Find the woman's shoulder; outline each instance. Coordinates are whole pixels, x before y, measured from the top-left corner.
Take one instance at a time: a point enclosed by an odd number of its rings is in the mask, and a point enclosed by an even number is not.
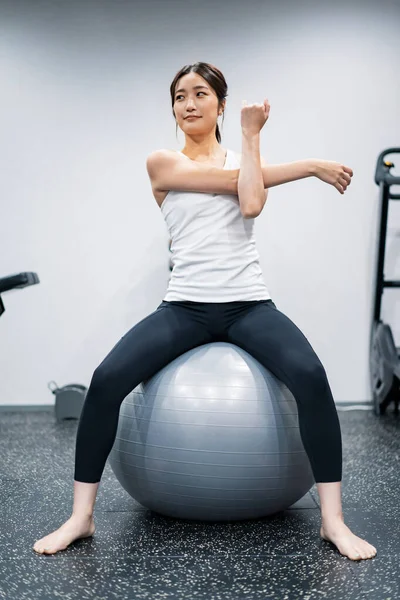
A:
[[[146,158],[146,166],[149,177],[152,179],[155,177],[158,172],[160,167],[168,166],[172,166],[176,163],[172,161],[180,160],[181,155],[176,151],[168,149],[163,148],[152,151]]]
[[[148,155],[148,159],[149,157],[160,156],[173,156],[177,154],[182,154],[177,150],[176,150],[165,148],[161,148],[154,150]]]

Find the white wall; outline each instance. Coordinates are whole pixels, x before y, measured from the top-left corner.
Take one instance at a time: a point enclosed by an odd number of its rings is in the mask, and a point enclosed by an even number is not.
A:
[[[297,2],[117,2],[103,2],[2,2],[0,8],[0,76],[1,80],[0,143],[0,276],[30,270],[39,273],[40,285],[3,294],[6,311],[0,320],[0,405],[53,404],[54,398],[46,384],[54,378],[59,385],[74,382],[89,384],[93,370],[125,331],[156,308],[163,298],[169,278],[168,234],[161,212],[153,199],[145,165],[147,154],[160,147],[184,148],[183,132],[176,139],[168,89],[176,72],[184,65],[200,60],[216,64],[227,78],[229,93],[221,146],[241,152],[240,112],[242,99],[259,103],[267,96],[271,104],[270,119],[261,133],[261,154],[274,163],[314,157],[343,162],[354,169],[353,183],[343,197],[331,186],[312,178],[272,189],[262,215],[256,220],[256,234],[265,279],[275,303],[304,331],[325,366],[336,402],[363,403],[370,400],[368,352],[373,292],[377,225],[378,189],[373,180],[376,157],[387,146],[400,145],[399,2]],[[399,277],[397,229],[400,219],[391,209],[386,277]],[[382,314],[394,325],[400,309],[393,290]]]

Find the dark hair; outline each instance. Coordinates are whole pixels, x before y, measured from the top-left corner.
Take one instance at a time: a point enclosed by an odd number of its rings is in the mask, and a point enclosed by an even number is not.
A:
[[[218,98],[219,107],[224,99],[228,96],[227,91],[228,89],[226,81],[222,73],[218,68],[211,64],[202,62],[196,62],[195,64],[184,66],[175,76],[171,84],[170,89],[172,104],[172,108],[174,104],[175,90],[178,80],[185,75],[194,72],[203,77],[215,92]],[[221,143],[221,136],[217,122],[216,131],[216,137],[218,142]],[[176,118],[173,110],[173,117]],[[178,126],[176,123],[176,133]],[[224,113],[223,114],[223,120],[224,118]]]

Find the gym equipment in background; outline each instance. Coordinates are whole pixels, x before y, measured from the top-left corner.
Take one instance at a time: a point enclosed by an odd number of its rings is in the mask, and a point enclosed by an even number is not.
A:
[[[87,390],[85,386],[78,384],[71,384],[59,389],[56,383],[53,381],[48,384],[51,391],[56,395],[55,410],[57,420],[72,418],[79,418],[80,416]],[[0,279],[0,316],[6,311],[1,296],[2,293],[15,289],[21,288],[40,283],[38,275],[33,272],[22,272],[22,273],[11,275]],[[55,385],[55,388],[50,387],[51,383]]]
[[[11,275],[6,277],[0,278],[0,317],[5,311],[5,307],[1,295],[3,293],[17,288],[21,288],[40,283],[39,278],[37,274],[33,272],[22,272],[22,273]]]
[[[400,152],[400,148],[389,148],[381,152],[377,160],[375,179],[376,184],[380,186],[380,214],[379,237],[379,247],[377,259],[376,278],[373,321],[371,333],[370,348],[370,378],[373,397],[374,411],[377,416],[384,414],[388,405],[393,401],[395,405],[394,412],[398,415],[400,396],[400,348],[396,347],[390,326],[381,320],[381,305],[383,289],[400,287],[400,281],[384,280],[384,267],[388,212],[389,200],[400,200],[400,194],[393,194],[390,189],[392,185],[400,185],[400,176],[393,176],[390,171],[394,166],[393,162],[385,160],[386,155]]]
[[[66,419],[79,419],[80,417],[87,391],[87,388],[81,384],[70,384],[66,385],[61,388],[58,387],[55,381],[50,381],[47,386],[55,396],[55,411],[56,419],[59,421]]]
[[[116,437],[109,458],[111,468],[124,489],[138,502],[152,511],[176,518],[209,521],[234,521],[263,517],[286,509],[305,495],[314,483],[313,473],[300,436],[297,405],[293,396],[286,386],[247,352],[233,344],[222,342],[212,342],[195,348],[178,357],[145,382],[139,385],[122,401]]]

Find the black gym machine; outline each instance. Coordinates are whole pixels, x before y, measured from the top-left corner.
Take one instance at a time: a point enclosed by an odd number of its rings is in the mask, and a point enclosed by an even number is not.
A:
[[[33,272],[23,272],[21,273],[1,278],[0,279],[0,317],[5,311],[5,309],[1,294],[17,288],[22,288],[36,284],[40,282],[37,274]]]
[[[375,176],[375,182],[380,188],[380,210],[379,243],[376,267],[376,282],[373,315],[373,321],[370,342],[370,378],[373,397],[374,412],[377,416],[384,414],[389,404],[394,401],[394,414],[399,414],[400,390],[400,348],[396,347],[390,326],[381,320],[381,309],[382,295],[384,288],[400,288],[400,281],[384,280],[384,268],[386,241],[389,200],[400,200],[400,194],[392,193],[391,186],[400,184],[400,176],[395,176],[390,173],[395,163],[384,159],[389,154],[400,154],[400,148],[389,148],[381,152],[377,160]]]

